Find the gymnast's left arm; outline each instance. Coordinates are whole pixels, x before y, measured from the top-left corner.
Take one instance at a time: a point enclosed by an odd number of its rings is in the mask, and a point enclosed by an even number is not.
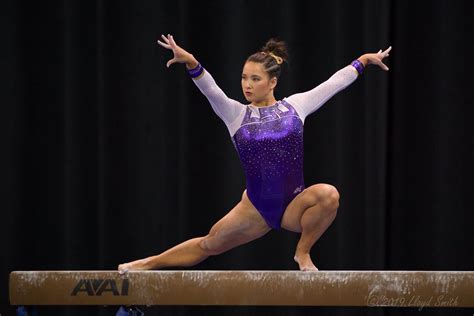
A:
[[[348,86],[362,73],[367,65],[372,64],[379,66],[383,70],[387,71],[390,69],[383,63],[383,59],[388,56],[392,47],[391,46],[382,52],[382,50],[376,53],[369,53],[361,56],[349,65],[341,69],[334,74],[326,81],[309,91],[292,95],[285,100],[294,107],[303,121],[310,114],[318,109],[334,95]]]

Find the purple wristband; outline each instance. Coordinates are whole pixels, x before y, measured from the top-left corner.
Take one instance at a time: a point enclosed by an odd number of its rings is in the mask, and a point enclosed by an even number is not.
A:
[[[357,60],[355,60],[350,64],[358,71],[359,75],[362,75],[364,71],[364,65],[360,61],[356,59]]]
[[[202,73],[204,69],[201,64],[198,64],[198,66],[192,69],[189,69],[187,70],[189,75],[193,78],[199,77]]]

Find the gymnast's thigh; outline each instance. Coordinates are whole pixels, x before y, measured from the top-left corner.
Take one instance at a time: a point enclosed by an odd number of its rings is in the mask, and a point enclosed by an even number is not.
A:
[[[281,227],[287,230],[295,232],[301,232],[301,219],[305,211],[310,207],[323,200],[335,192],[338,195],[337,191],[335,187],[329,184],[323,183],[318,183],[308,187],[297,195],[290,203],[287,207],[282,218]]]
[[[271,230],[263,218],[250,201],[244,191],[241,201],[220,220],[212,227],[206,239],[207,239],[206,244],[211,248],[217,248],[226,250],[239,245],[249,242],[262,236]]]
[[[283,215],[281,223],[281,227],[287,230],[300,233],[302,231],[301,224],[301,218],[305,210],[316,202],[311,191],[317,189],[318,185],[312,185],[301,192],[289,203]]]

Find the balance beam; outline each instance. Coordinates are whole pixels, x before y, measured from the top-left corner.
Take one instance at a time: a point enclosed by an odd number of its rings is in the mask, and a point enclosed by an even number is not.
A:
[[[289,271],[136,271],[121,275],[116,271],[19,271],[10,273],[9,292],[11,305],[198,305],[243,305],[290,306],[382,306],[405,307],[474,307],[474,271],[457,272],[449,271],[323,271],[311,272]]]

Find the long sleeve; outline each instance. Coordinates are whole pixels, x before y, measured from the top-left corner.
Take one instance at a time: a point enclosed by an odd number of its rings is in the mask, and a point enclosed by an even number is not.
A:
[[[334,73],[327,81],[322,83],[313,89],[306,92],[295,94],[288,97],[286,101],[292,105],[298,113],[303,122],[308,115],[314,112],[318,109],[333,96],[340,91],[344,89],[352,83],[358,76],[357,70],[353,66],[349,65]]]
[[[212,76],[205,70],[204,71],[203,75],[197,79],[193,80],[196,85],[209,101],[214,111],[225,123],[231,133],[235,129],[234,125],[239,122],[235,121],[240,117],[241,117],[243,112],[245,112],[246,106],[238,101],[228,98],[226,94],[222,91],[216,83]]]

